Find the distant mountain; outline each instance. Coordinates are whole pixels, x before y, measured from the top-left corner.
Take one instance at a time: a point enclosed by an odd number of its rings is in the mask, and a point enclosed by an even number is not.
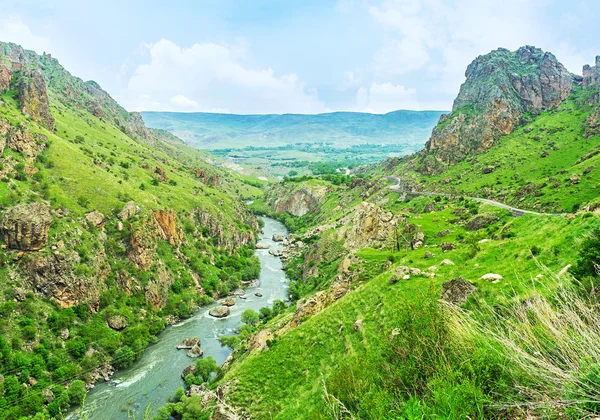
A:
[[[424,145],[442,114],[440,111],[409,111],[401,110],[382,115],[365,113],[345,112],[311,115],[288,114],[278,115],[247,115],[200,113],[143,112],[142,116],[147,126],[166,130],[185,140],[189,145],[202,149],[242,148],[249,146],[281,146],[294,143],[311,142],[331,142],[340,147],[364,143]]]

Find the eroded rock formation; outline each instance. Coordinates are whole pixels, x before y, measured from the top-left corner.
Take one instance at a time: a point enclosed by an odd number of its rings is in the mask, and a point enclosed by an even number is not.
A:
[[[2,237],[8,248],[25,251],[37,251],[47,245],[49,229],[53,219],[51,215],[49,206],[39,203],[33,203],[31,204],[20,204],[9,209],[4,213],[0,230]]]
[[[526,46],[512,52],[502,48],[475,59],[467,68],[465,82],[461,87],[460,92],[454,103],[452,114],[442,116],[425,147],[427,153],[431,154],[444,163],[455,163],[465,158],[468,154],[481,152],[490,148],[498,137],[511,133],[521,121],[524,114],[528,112],[535,113],[556,107],[571,94],[573,83],[573,77],[554,55],[531,46]],[[425,172],[434,172],[438,170],[435,164],[426,164],[421,169]]]

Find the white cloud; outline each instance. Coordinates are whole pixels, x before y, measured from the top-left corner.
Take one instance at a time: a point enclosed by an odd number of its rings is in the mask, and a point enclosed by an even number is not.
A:
[[[357,91],[356,100],[356,107],[358,111],[374,113],[385,113],[402,109],[420,109],[417,101],[416,90],[411,88],[407,88],[401,85],[395,85],[389,82],[383,83],[377,83],[373,82],[369,88],[362,87]]]
[[[180,108],[181,109],[189,109],[193,110],[197,109],[199,105],[196,101],[192,100],[181,94],[178,94],[170,98],[169,102],[176,107]]]
[[[43,52],[50,52],[50,43],[47,38],[33,34],[29,26],[24,23],[19,15],[0,17],[0,41],[9,42],[13,42],[22,46],[27,49],[33,50],[40,54]]]
[[[127,106],[137,110],[180,110],[184,107],[198,111],[210,112],[216,109],[226,109],[236,113],[315,113],[327,111],[316,90],[310,88],[295,74],[276,76],[272,69],[252,69],[244,64],[244,59],[248,52],[244,43],[234,45],[210,43],[195,44],[189,48],[183,48],[168,40],[164,39],[148,47],[151,62],[138,66],[129,82],[127,92]],[[158,106],[148,109],[148,97]]]
[[[382,0],[367,6],[369,14],[382,30],[386,39],[373,56],[372,67],[376,80],[390,80],[398,82],[398,77],[417,72],[430,74],[434,81],[430,89],[441,94],[455,95],[464,79],[464,73],[467,66],[475,57],[501,47],[515,49],[525,44],[535,45],[554,52],[572,71],[576,71],[586,52],[574,49],[567,45],[552,44],[552,27],[535,18],[548,2],[546,0]]]

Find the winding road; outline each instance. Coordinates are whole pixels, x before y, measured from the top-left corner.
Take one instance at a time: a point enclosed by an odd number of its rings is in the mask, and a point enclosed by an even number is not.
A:
[[[564,216],[564,213],[542,213],[518,208],[493,200],[483,198],[466,196],[461,197],[509,210],[513,216],[517,217],[525,214],[529,214],[541,216]],[[393,176],[387,176],[386,178],[391,182],[396,184],[389,187],[391,190],[400,194],[406,194],[424,196],[433,196],[458,197],[455,195],[445,193],[423,192],[406,191],[406,190],[402,185],[402,181],[399,177]]]

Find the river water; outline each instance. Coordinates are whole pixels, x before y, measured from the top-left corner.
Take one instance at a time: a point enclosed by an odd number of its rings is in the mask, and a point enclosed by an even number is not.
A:
[[[267,250],[256,250],[255,254],[260,258],[261,268],[258,287],[246,289],[246,299],[236,298],[236,305],[231,308],[231,315],[223,319],[215,319],[208,314],[210,309],[220,304],[216,302],[201,308],[194,316],[168,328],[159,335],[157,343],[150,345],[145,351],[142,357],[129,368],[116,373],[110,382],[97,384],[95,388],[89,392],[86,402],[86,407],[90,407],[88,412],[89,420],[128,419],[127,411],[134,411],[137,419],[142,419],[144,411],[149,404],[153,412],[166,403],[179,387],[184,386],[180,374],[186,366],[195,363],[195,359],[187,357],[186,350],[177,350],[176,347],[183,338],[200,337],[205,357],[212,356],[220,366],[231,352],[228,348],[221,346],[218,340],[219,336],[232,334],[241,324],[241,313],[249,308],[256,311],[265,306],[272,306],[274,300],[283,300],[287,298],[288,285],[280,259],[269,254]],[[269,244],[272,249],[282,249],[282,245],[271,240],[273,234],[280,233],[286,236],[287,232],[283,224],[270,218],[263,218],[265,225],[258,241]],[[264,295],[259,298],[254,295],[258,290]]]

